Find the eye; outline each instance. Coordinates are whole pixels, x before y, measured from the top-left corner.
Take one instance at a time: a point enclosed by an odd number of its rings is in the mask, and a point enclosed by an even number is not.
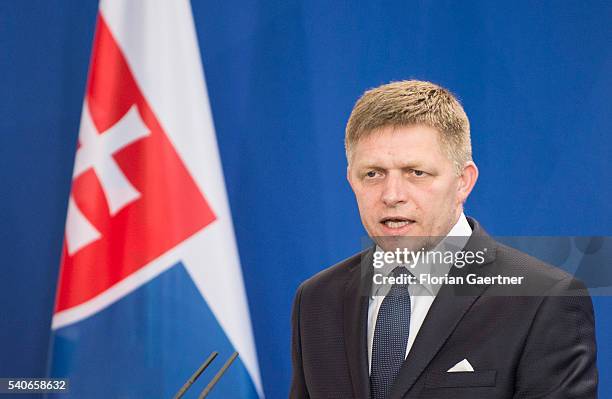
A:
[[[426,172],[419,170],[411,169],[410,172],[414,175],[418,177],[420,177],[426,175]]]
[[[376,178],[380,176],[380,172],[376,170],[370,170],[365,173],[364,176],[365,179],[372,179]]]

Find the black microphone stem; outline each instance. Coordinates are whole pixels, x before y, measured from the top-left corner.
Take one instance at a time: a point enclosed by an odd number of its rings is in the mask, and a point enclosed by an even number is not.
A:
[[[174,399],[180,399],[184,395],[187,390],[203,372],[217,356],[219,352],[213,351],[206,360],[195,372],[187,381],[181,388],[174,397]]]
[[[205,388],[200,395],[198,399],[204,399],[210,392],[229,367],[238,356],[238,352],[234,352],[222,367],[219,371]]]

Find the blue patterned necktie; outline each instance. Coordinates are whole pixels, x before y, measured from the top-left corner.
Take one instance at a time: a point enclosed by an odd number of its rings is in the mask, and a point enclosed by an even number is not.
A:
[[[395,284],[381,303],[378,313],[375,328],[372,348],[370,381],[371,399],[386,399],[390,393],[405,357],[409,334],[411,310],[411,302],[407,285]],[[407,272],[405,267],[396,267],[391,274],[396,277]]]

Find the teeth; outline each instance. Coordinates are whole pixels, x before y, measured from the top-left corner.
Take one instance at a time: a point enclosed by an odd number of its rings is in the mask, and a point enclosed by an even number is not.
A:
[[[391,221],[389,220],[384,222],[385,225],[390,228],[401,228],[411,223],[408,221]]]

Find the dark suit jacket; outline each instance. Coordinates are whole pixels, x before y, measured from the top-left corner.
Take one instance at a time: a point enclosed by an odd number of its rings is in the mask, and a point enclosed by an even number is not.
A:
[[[498,243],[488,236],[475,220],[469,219],[473,233],[465,249],[475,251],[487,248],[484,263],[452,268],[450,275],[476,274],[480,276],[526,276],[521,287],[496,285],[443,286],[435,299],[397,378],[390,398],[451,398],[455,399],[516,398],[596,398],[597,391],[596,349],[592,303],[584,286],[568,274],[516,250]],[[371,282],[372,249],[354,256],[319,273],[301,284],[296,293],[292,318],[292,340],[293,374],[290,398],[370,398],[367,346],[368,293]],[[452,373],[446,371],[465,357],[476,371]]]

